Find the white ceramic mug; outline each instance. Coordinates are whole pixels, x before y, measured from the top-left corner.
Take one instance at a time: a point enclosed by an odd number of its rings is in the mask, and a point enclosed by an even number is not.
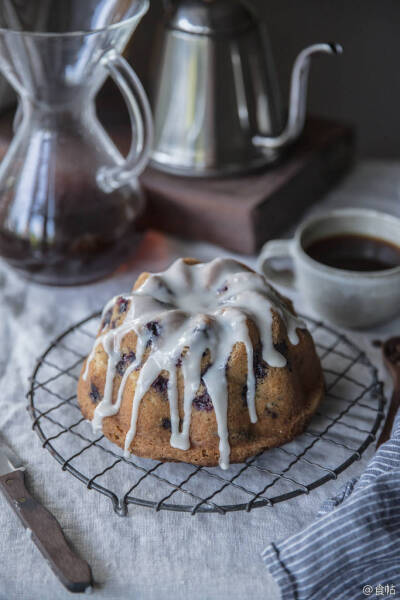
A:
[[[400,313],[400,266],[385,270],[366,272],[351,271],[330,267],[315,260],[308,255],[305,250],[312,242],[324,238],[342,234],[355,234],[371,236],[400,246],[400,219],[394,216],[371,210],[350,208],[337,210],[310,218],[299,226],[293,239],[269,241],[265,244],[258,259],[258,268],[271,282],[286,287],[298,289],[309,307],[323,317],[340,326],[352,328],[368,328],[391,319]],[[271,259],[290,257],[293,261],[293,271],[279,271],[272,266]]]

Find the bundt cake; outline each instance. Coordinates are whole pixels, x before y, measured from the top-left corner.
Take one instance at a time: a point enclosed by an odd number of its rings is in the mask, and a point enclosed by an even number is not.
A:
[[[92,351],[84,363],[78,386],[78,399],[83,415],[91,421],[95,430],[102,430],[110,440],[135,455],[161,460],[181,461],[201,465],[228,467],[230,462],[241,462],[262,450],[288,442],[302,432],[322,399],[324,391],[323,376],[312,338],[304,324],[296,315],[289,301],[278,294],[262,276],[235,260],[221,258],[205,264],[190,259],[178,259],[165,272],[140,275],[131,294],[113,298],[104,309],[99,332]]]

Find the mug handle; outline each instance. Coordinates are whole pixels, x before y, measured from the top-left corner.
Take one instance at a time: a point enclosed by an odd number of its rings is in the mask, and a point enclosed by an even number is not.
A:
[[[99,183],[105,191],[110,192],[128,183],[141,174],[147,164],[151,150],[153,139],[153,123],[150,105],[143,87],[137,75],[129,64],[117,51],[113,49],[104,54],[101,59],[102,64],[118,87],[126,103],[129,114],[132,132],[132,140],[129,152],[124,162],[120,165],[113,167],[104,167],[100,169],[97,176]]]
[[[293,257],[293,240],[274,240],[266,243],[262,249],[257,262],[257,269],[261,272],[272,282],[285,287],[293,289],[295,288],[295,276],[293,271],[283,270],[278,270],[272,267],[269,263],[270,259],[275,258]]]

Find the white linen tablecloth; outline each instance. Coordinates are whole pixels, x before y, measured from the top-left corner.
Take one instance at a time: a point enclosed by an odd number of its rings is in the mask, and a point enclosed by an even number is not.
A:
[[[0,271],[0,432],[28,465],[27,480],[31,491],[59,520],[66,534],[81,555],[91,564],[95,580],[94,598],[118,600],[188,600],[243,600],[279,600],[278,588],[262,562],[260,553],[268,543],[297,532],[313,520],[322,501],[339,489],[347,479],[360,474],[374,451],[371,446],[361,461],[354,464],[338,478],[311,492],[271,508],[263,508],[245,512],[191,516],[187,514],[163,511],[156,513],[149,509],[131,506],[127,518],[120,518],[114,513],[108,499],[93,491],[87,491],[83,485],[69,474],[63,472],[47,451],[43,450],[37,436],[32,431],[25,398],[29,378],[36,359],[52,339],[75,322],[101,307],[112,296],[129,290],[136,275],[143,270],[155,271],[163,269],[176,257],[185,256],[208,259],[229,253],[209,244],[184,242],[149,231],[129,268],[111,278],[89,286],[62,289],[40,286],[24,281],[1,262]],[[0,600],[60,600],[72,597],[58,582],[4,499],[0,495]],[[349,177],[312,210],[319,210],[337,206],[364,206],[373,207],[400,215],[400,163],[368,161],[358,165]],[[372,347],[371,340],[400,332],[400,319],[374,331],[348,334],[380,368],[380,376],[387,382],[386,395],[390,392],[390,381],[382,368],[379,351]],[[310,313],[296,294],[292,294],[297,310]],[[253,266],[255,260],[245,256],[244,261]]]

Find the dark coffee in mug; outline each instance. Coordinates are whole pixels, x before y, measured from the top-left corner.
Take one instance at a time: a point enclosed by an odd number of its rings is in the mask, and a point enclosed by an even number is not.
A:
[[[296,289],[302,294],[305,308],[319,314],[325,319],[341,327],[358,328],[370,328],[400,315],[400,218],[374,210],[358,208],[347,208],[314,215],[299,225],[292,239],[272,240],[265,244],[258,259],[258,269],[266,275],[272,283]],[[292,269],[282,269],[275,261],[292,259]]]
[[[305,247],[305,252],[312,258],[322,264],[339,269],[362,272],[375,271],[382,271],[400,266],[400,246],[382,239],[365,235],[351,234],[346,234],[333,235],[316,240]]]

